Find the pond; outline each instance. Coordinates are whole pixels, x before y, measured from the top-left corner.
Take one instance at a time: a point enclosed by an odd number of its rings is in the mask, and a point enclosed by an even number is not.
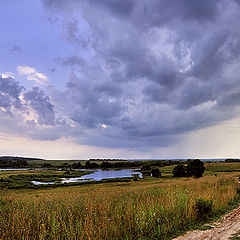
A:
[[[112,170],[108,170],[96,169],[98,170],[94,170],[94,172],[80,177],[66,178],[62,178],[62,180],[57,182],[44,182],[32,181],[32,183],[36,185],[45,184],[65,183],[81,182],[84,181],[94,180],[98,181],[103,179],[120,178],[128,177],[132,177],[132,174],[139,174],[140,179],[142,176],[141,172],[138,171],[140,170],[132,169],[128,169]]]

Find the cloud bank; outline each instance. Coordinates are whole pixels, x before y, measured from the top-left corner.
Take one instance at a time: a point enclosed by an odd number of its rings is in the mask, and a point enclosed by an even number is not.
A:
[[[67,83],[66,93],[68,100],[65,107],[74,106],[69,112],[70,119],[87,131],[94,135],[86,135],[85,141],[108,146],[112,140],[118,146],[160,146],[172,144],[177,135],[218,124],[223,121],[238,116],[240,88],[239,73],[239,41],[240,33],[237,22],[239,18],[240,7],[238,1],[195,1],[185,0],[181,1],[151,0],[146,2],[142,0],[86,1],[70,0],[53,1],[41,0],[51,16],[58,16],[62,24],[64,33],[68,35],[68,39],[76,39],[75,43],[89,51],[90,60],[79,55],[71,55],[63,57],[57,61],[60,67],[71,68],[72,72]],[[81,25],[87,25],[88,31],[81,31]],[[104,129],[98,128],[103,124],[109,127]]]
[[[60,26],[65,40],[70,44],[75,47],[76,51],[55,57],[56,69],[60,71],[64,70],[63,78],[66,82],[65,90],[59,91],[52,89],[51,98],[42,90],[38,87],[34,87],[30,90],[24,90],[11,76],[0,79],[1,103],[2,114],[13,114],[13,108],[25,113],[25,123],[34,130],[35,138],[43,139],[44,127],[48,126],[48,137],[54,139],[62,137],[71,137],[81,144],[109,147],[117,147],[143,149],[154,147],[170,146],[178,141],[178,136],[211,126],[239,116],[240,94],[240,41],[240,30],[238,24],[240,17],[240,6],[238,0],[200,1],[184,0],[180,1],[168,0],[101,0],[41,0],[52,25]],[[25,75],[27,79],[43,84],[48,82],[48,77],[29,66],[22,65],[17,68],[20,75]],[[32,132],[24,125],[29,136],[34,136]]]

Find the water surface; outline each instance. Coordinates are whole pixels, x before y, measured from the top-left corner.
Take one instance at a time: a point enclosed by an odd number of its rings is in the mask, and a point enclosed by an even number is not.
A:
[[[42,184],[46,184],[65,183],[69,183],[86,181],[90,180],[94,180],[98,181],[103,179],[120,178],[128,177],[132,177],[132,174],[139,174],[139,177],[143,177],[142,176],[141,172],[137,171],[135,170],[137,169],[129,169],[111,170],[105,170],[97,169],[92,173],[84,175],[80,177],[66,178],[62,178],[62,180],[57,182],[44,182],[32,181],[32,183],[36,185]]]

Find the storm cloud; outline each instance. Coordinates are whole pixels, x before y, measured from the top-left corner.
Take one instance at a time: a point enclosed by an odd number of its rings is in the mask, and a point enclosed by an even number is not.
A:
[[[45,140],[54,139],[60,138],[57,131],[48,128],[55,125],[55,120],[54,105],[50,101],[49,97],[41,90],[37,87],[27,90],[16,81],[14,77],[11,73],[0,74],[0,111],[1,127],[1,131],[16,134],[16,135]]]
[[[1,114],[21,117],[22,125],[19,129],[34,139],[57,139],[63,137],[73,138],[77,143],[95,146],[133,148],[140,149],[152,147],[165,147],[176,143],[180,135],[208,127],[239,116],[240,102],[240,31],[239,27],[240,5],[238,0],[201,1],[185,0],[81,0],[41,0],[47,18],[54,27],[61,29],[61,36],[71,47],[55,52],[51,55],[53,63],[48,66],[57,80],[64,82],[64,86],[58,89],[54,85],[50,76],[41,88],[37,85],[24,87],[12,76],[0,76],[0,104]],[[13,51],[23,52],[22,46],[16,44]],[[21,63],[26,69],[26,63]]]
[[[48,96],[46,96],[44,92],[37,87],[33,87],[32,89],[25,93],[25,98],[28,104],[34,109],[38,116],[38,122],[39,124],[54,125],[55,116],[53,108],[53,104],[50,101]]]
[[[84,57],[80,55],[64,57],[59,56],[58,64],[73,71],[67,83],[66,93],[69,101],[74,105],[68,116],[82,128],[92,129],[93,133],[84,135],[87,143],[93,142],[97,145],[109,146],[110,141],[117,138],[119,146],[123,145],[128,146],[157,145],[161,146],[166,138],[167,145],[172,143],[177,135],[214,125],[237,116],[240,103],[239,98],[240,87],[239,70],[239,44],[240,32],[236,19],[240,18],[240,7],[238,1],[198,1],[184,0],[180,1],[152,0],[146,2],[141,0],[87,1],[70,0],[52,1],[41,0],[50,16],[60,16],[62,21],[70,25],[63,24],[63,30],[71,39],[74,34],[80,40],[88,39],[85,46],[89,51],[89,56]],[[92,139],[99,135],[109,140],[98,141]],[[81,31],[81,24],[88,25],[87,38],[86,31]],[[101,130],[101,124],[108,127]],[[78,13],[82,18],[75,18]],[[70,23],[75,24],[74,29]]]
[[[19,85],[19,83],[15,81],[11,74],[7,73],[8,74],[0,74],[0,107],[3,107],[0,109],[4,112],[11,113],[11,107],[13,106],[17,108],[21,108],[21,103],[19,97],[24,88],[23,87]]]

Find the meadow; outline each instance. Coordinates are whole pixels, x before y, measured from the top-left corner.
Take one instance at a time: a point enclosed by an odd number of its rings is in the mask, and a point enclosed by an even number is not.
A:
[[[169,239],[191,228],[195,228],[237,206],[239,202],[239,185],[237,177],[239,174],[234,170],[240,170],[240,163],[208,163],[203,178],[173,178],[171,172],[172,166],[162,167],[163,178],[155,178],[149,177],[138,181],[124,182],[114,182],[74,186],[43,189],[0,189],[0,240],[21,239],[100,239],[128,239]],[[212,204],[212,211],[203,218],[199,216],[196,203],[200,200]],[[2,174],[1,178],[8,177]]]

